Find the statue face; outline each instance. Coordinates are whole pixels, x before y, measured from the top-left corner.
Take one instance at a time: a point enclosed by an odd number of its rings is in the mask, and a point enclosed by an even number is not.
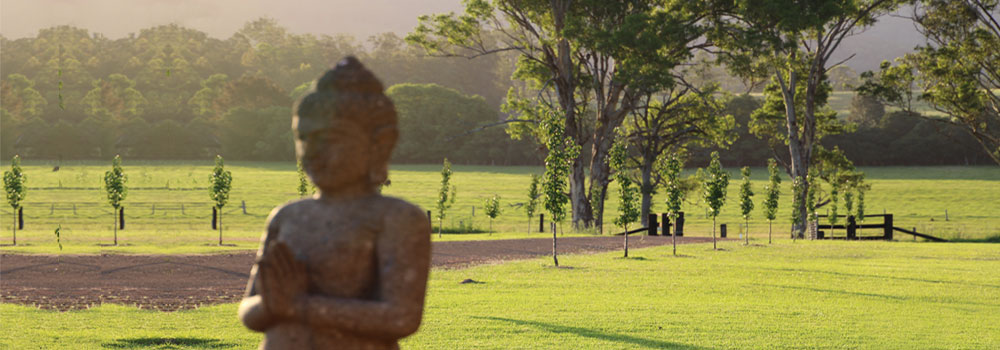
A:
[[[317,130],[306,135],[301,135],[296,140],[296,151],[302,161],[303,167],[316,186],[323,190],[328,192],[355,186],[369,186],[369,176],[372,158],[371,151],[372,146],[370,132],[353,121],[342,119],[337,119],[332,122],[329,128]]]

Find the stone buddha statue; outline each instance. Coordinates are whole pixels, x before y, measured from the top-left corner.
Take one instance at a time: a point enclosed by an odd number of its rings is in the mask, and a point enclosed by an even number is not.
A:
[[[388,161],[398,136],[396,112],[392,103],[384,94],[382,84],[355,57],[346,57],[317,81],[314,91],[297,104],[292,124],[297,156],[306,172],[317,187],[317,194],[311,198],[294,201],[277,208],[270,214],[256,264],[252,268],[246,294],[239,307],[239,316],[246,328],[266,333],[260,349],[398,349],[398,340],[415,332],[421,321],[430,261],[430,223],[421,209],[400,199],[381,196],[377,188],[387,180]]]

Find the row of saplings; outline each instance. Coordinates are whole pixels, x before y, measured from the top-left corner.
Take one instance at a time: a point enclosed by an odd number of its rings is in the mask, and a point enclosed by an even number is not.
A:
[[[121,156],[116,156],[113,160],[111,170],[105,171],[103,187],[106,193],[109,205],[113,208],[114,216],[114,245],[118,246],[117,233],[121,220],[123,205],[128,193],[127,183],[128,179],[122,167]],[[14,155],[11,164],[11,170],[4,172],[3,181],[8,203],[13,209],[14,216],[13,235],[13,245],[17,245],[16,232],[18,225],[18,216],[27,191],[25,185],[27,178],[20,166],[20,156]],[[231,172],[224,169],[223,158],[218,155],[215,160],[215,166],[209,178],[209,187],[210,197],[214,203],[213,210],[217,212],[219,237],[218,244],[222,245],[222,209],[228,202],[232,179]],[[59,233],[61,226],[54,231],[58,242],[60,238]]]
[[[532,174],[528,194],[528,199],[523,206],[530,225],[536,213],[539,199],[543,199],[554,225],[563,221],[566,217],[565,204],[568,200],[559,171],[560,162],[551,162],[547,168],[544,182],[538,175]],[[610,154],[610,165],[615,171],[614,179],[619,185],[619,216],[613,219],[614,224],[624,229],[624,256],[628,258],[628,239],[629,225],[636,222],[640,215],[638,204],[639,189],[629,175],[626,167],[627,151],[623,145],[618,144],[613,147]],[[716,219],[726,200],[730,176],[721,166],[718,152],[713,152],[708,169],[699,169],[696,177],[699,181],[703,199],[713,220],[713,249],[717,249],[716,232]],[[855,183],[845,187],[845,181],[834,180],[829,194],[830,214],[827,216],[832,226],[837,224],[838,203],[842,196],[845,210],[860,220],[864,219],[864,195],[868,187],[860,183],[861,179],[854,179]],[[666,160],[663,172],[666,194],[667,216],[674,222],[682,211],[682,205],[690,188],[681,177],[682,162],[678,156],[672,156]],[[777,163],[771,158],[768,165],[769,181],[764,187],[764,197],[761,204],[768,223],[768,243],[772,244],[772,226],[778,210],[781,179]],[[446,213],[454,202],[456,187],[449,184],[452,173],[450,164],[446,158],[441,173],[442,179],[437,204],[438,233],[440,238]],[[749,245],[749,221],[755,205],[753,201],[754,194],[750,179],[751,172],[749,167],[743,167],[741,171],[742,179],[739,196],[739,203],[744,225],[744,245]],[[819,187],[818,175],[811,173],[807,180],[814,188],[807,192],[805,205],[811,222],[819,221],[815,210],[819,204],[816,197]],[[492,222],[500,213],[500,197],[495,194],[485,200],[483,207],[486,214],[490,219],[490,233],[492,233]],[[553,229],[553,256],[556,266],[558,262],[556,248],[556,230]],[[672,235],[673,255],[677,254],[676,235]],[[791,216],[793,224],[799,224],[799,218],[794,211]],[[802,191],[801,185],[795,182],[792,191]],[[545,193],[543,198],[539,190],[540,181]]]

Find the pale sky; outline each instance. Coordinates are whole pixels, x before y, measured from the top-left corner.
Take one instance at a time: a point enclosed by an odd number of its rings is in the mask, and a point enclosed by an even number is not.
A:
[[[253,0],[0,0],[0,33],[10,39],[35,36],[39,29],[60,25],[71,25],[102,34],[111,39],[120,38],[153,26],[174,23],[199,30],[218,38],[228,38],[246,23],[260,17],[270,17],[294,33],[331,34],[349,34],[362,41],[372,35],[389,31],[404,35],[415,27],[418,15],[463,11],[461,0],[293,0],[275,1]],[[876,26],[865,33],[847,39],[836,56],[843,57],[850,52],[858,55],[847,63],[858,71],[876,69],[879,62],[905,54],[921,43],[921,38],[906,19],[883,17]]]
[[[214,37],[227,38],[247,22],[260,17],[271,17],[294,33],[332,34],[349,33],[362,40],[374,34],[390,31],[400,33],[407,33],[417,25],[417,15],[462,11],[461,0],[305,0],[283,1],[243,0],[0,0],[0,33],[10,39],[34,36],[40,29],[60,25],[70,25],[87,29],[113,39],[124,37],[143,28],[173,23],[203,31]]]

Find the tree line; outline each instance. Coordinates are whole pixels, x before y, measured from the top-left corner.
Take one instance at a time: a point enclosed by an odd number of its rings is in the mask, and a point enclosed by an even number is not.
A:
[[[438,162],[442,154],[429,155],[433,150],[466,164],[511,164],[538,163],[533,144],[509,139],[500,127],[466,135],[465,131],[497,121],[500,102],[508,86],[499,78],[510,74],[503,57],[475,61],[429,57],[391,33],[374,36],[363,42],[347,36],[321,36],[292,34],[271,19],[259,19],[248,23],[229,38],[219,39],[180,25],[166,25],[143,29],[127,37],[113,40],[80,28],[61,26],[39,30],[37,36],[13,40],[0,36],[0,99],[2,131],[0,149],[4,158],[19,154],[26,158],[63,159],[106,159],[118,154],[134,159],[196,159],[222,154],[237,160],[293,160],[294,154],[290,124],[292,102],[306,93],[314,79],[348,53],[363,59],[388,87],[404,83],[394,90],[405,136],[394,162]],[[442,126],[438,133],[421,126]],[[459,123],[445,122],[449,118],[462,119]],[[480,153],[479,147],[487,145],[490,149]]]

